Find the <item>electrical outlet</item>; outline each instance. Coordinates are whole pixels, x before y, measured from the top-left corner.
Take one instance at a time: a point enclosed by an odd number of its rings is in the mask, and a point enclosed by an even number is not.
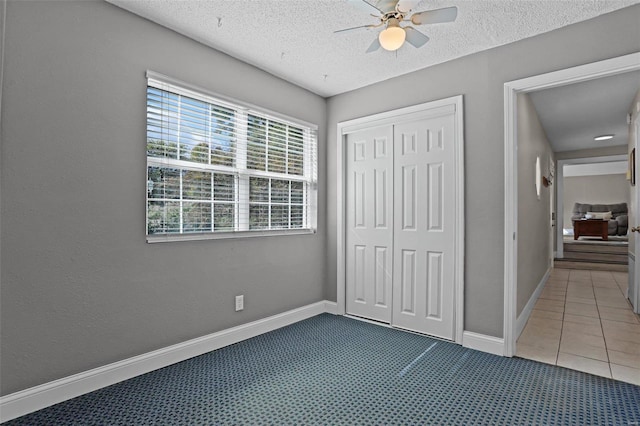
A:
[[[235,311],[242,311],[244,308],[244,295],[237,295],[239,296],[235,296]]]

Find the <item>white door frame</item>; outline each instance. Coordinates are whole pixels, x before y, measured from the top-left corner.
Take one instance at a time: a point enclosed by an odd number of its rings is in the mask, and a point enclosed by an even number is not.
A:
[[[345,211],[346,177],[345,135],[349,133],[371,127],[414,121],[428,115],[429,111],[442,107],[453,105],[455,109],[455,182],[456,199],[455,232],[455,276],[454,280],[455,320],[455,342],[462,344],[462,338],[464,326],[463,314],[464,310],[464,170],[463,95],[456,96],[372,115],[338,123],[337,128],[337,141],[339,145],[337,151],[337,237],[336,241],[337,249],[337,313],[343,316],[346,312],[346,255],[345,251],[346,225]]]
[[[637,70],[640,70],[640,51],[631,54],[513,81],[504,84],[504,150],[505,172],[505,191],[504,266],[504,312],[503,323],[504,355],[509,357],[515,355],[515,330],[517,310],[517,244],[516,235],[518,223],[517,210],[518,197],[517,190],[517,95],[538,90],[557,87]]]
[[[564,166],[574,164],[591,164],[616,161],[628,161],[628,155],[613,155],[611,156],[592,157],[560,160],[557,161],[556,176],[557,187],[556,200],[556,230],[557,252],[556,256],[559,258],[564,258],[564,253],[563,233],[564,223]],[[559,222],[563,226],[558,226]]]
[[[554,241],[556,241],[554,234],[558,227],[557,206],[557,193],[560,187],[556,186],[555,191],[552,187],[549,192],[550,203],[549,206],[550,209],[548,217],[551,223],[550,237],[549,248],[550,262],[550,266],[553,270],[555,259]],[[557,165],[554,164],[554,171],[556,177],[557,175]],[[553,157],[551,157],[551,161],[555,161]]]
[[[640,313],[640,245],[640,234],[634,235],[633,253],[629,250],[629,270],[628,285],[626,297],[631,296],[633,309],[634,313]],[[634,199],[632,203],[633,222],[627,224],[629,231],[639,223],[640,213],[640,182],[636,179],[635,187],[631,187],[632,195]],[[635,132],[632,148],[636,149],[636,156],[640,149],[640,115],[637,115],[632,124]],[[640,105],[636,104],[631,107],[636,109],[636,113],[640,112]],[[631,167],[635,167],[638,163],[637,156],[635,162]],[[636,173],[639,171],[636,169]]]

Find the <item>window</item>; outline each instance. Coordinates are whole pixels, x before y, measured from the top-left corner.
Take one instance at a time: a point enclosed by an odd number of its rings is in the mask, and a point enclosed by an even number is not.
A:
[[[147,101],[147,229],[148,241],[159,240],[183,239],[188,236],[208,237],[309,232],[315,230],[317,165],[316,150],[316,127],[311,125],[206,94],[202,91],[157,78],[155,74],[148,72]]]

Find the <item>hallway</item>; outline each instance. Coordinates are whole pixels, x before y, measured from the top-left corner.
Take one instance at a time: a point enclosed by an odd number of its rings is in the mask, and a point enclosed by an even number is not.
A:
[[[624,272],[600,271],[569,269],[553,269],[547,282],[517,343],[516,356],[586,372],[597,375],[640,385],[640,316],[633,313],[631,305],[625,297],[628,284],[628,274]]]

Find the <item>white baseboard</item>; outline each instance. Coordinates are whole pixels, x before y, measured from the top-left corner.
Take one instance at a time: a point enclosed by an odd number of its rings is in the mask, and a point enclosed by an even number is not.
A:
[[[324,303],[325,307],[325,312],[328,313],[336,315],[338,314],[338,311],[337,302],[327,301],[325,299]]]
[[[17,392],[0,398],[0,423],[4,422],[81,395],[137,376],[250,338],[326,312],[333,313],[337,310],[337,303],[328,301],[322,301],[249,323],[164,348],[107,365]]]
[[[517,317],[515,331],[515,340],[517,340],[524,328],[538,299],[541,292],[550,276],[551,269],[548,269],[538,284],[535,290],[528,301],[520,315]]]
[[[463,347],[477,350],[501,356],[504,356],[504,339],[468,331],[463,331]]]

